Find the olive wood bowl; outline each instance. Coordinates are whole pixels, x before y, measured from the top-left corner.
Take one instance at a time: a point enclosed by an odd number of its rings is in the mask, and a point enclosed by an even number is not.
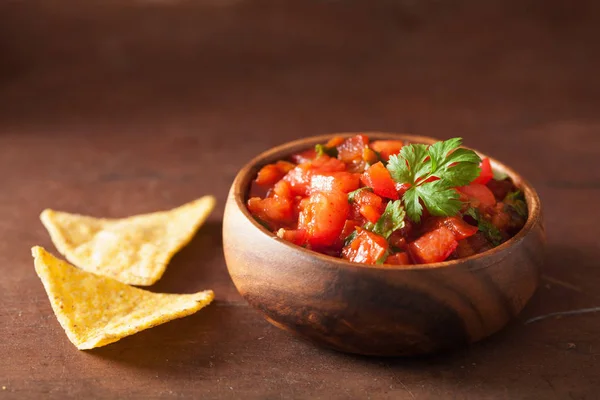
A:
[[[274,325],[316,343],[341,351],[366,355],[389,356],[419,355],[462,346],[482,339],[498,331],[520,312],[536,289],[544,254],[545,236],[539,197],[531,185],[512,169],[491,158],[492,168],[507,174],[524,193],[529,212],[526,224],[517,235],[494,249],[467,258],[431,264],[407,266],[388,266],[357,264],[311,251],[278,238],[254,220],[245,205],[250,184],[260,167],[340,135],[350,137],[354,133],[325,135],[297,140],[271,149],[259,155],[242,168],[234,180],[227,199],[223,225],[223,247],[228,271],[239,293]],[[367,132],[369,139],[395,139],[428,144],[435,142],[432,138],[409,135]]]

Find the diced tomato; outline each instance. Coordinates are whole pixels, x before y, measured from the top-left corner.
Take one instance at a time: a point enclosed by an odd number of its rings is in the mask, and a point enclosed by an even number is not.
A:
[[[257,197],[248,199],[248,208],[252,214],[271,226],[286,226],[293,222],[295,218],[292,203],[289,199],[278,197],[270,197],[262,199]]]
[[[324,155],[315,159],[315,160],[303,163],[295,167],[286,174],[283,179],[289,182],[294,195],[307,196],[310,191],[311,179],[313,174],[318,173],[328,173],[345,171],[346,167],[344,163],[337,159]]]
[[[357,236],[349,245],[343,248],[342,253],[342,257],[350,261],[358,263],[376,264],[379,259],[383,257],[388,249],[388,243],[386,239],[381,236],[358,227],[357,230]]]
[[[287,198],[290,199],[293,197],[292,194],[291,186],[288,181],[283,180],[279,180],[273,187],[272,191],[271,191],[274,196]]]
[[[355,203],[362,205],[370,205],[382,210],[383,211],[382,205],[383,201],[380,196],[368,190],[361,190],[355,194],[354,199]]]
[[[493,193],[491,191],[487,186],[477,183],[472,183],[469,185],[456,188],[461,192],[467,195],[469,198],[474,199],[483,207],[490,207],[496,205],[496,200]]]
[[[336,147],[340,145],[345,141],[344,137],[339,136],[335,136],[337,137],[334,137],[327,142],[325,146],[329,148],[331,148]]]
[[[357,135],[347,139],[341,144],[337,146],[338,154],[339,159],[346,163],[350,163],[353,161],[358,160],[362,158],[363,150],[368,144],[369,140],[367,136],[363,135]]]
[[[399,153],[403,146],[403,142],[399,140],[376,140],[371,143],[370,146],[373,150],[377,151],[385,161],[388,161],[391,155],[395,155]]]
[[[474,235],[466,239],[458,241],[458,245],[453,254],[454,258],[462,258],[477,254],[490,249],[494,247],[485,236],[482,232],[479,232]]]
[[[368,170],[361,175],[361,181],[367,186],[372,188],[375,193],[383,197],[395,200],[399,198],[398,192],[396,190],[395,184],[389,172],[381,162],[371,165]]]
[[[405,248],[407,244],[406,239],[403,234],[399,231],[394,231],[391,235],[388,240],[391,247],[399,249],[405,249]]]
[[[464,239],[473,235],[478,232],[478,227],[472,225],[468,223],[461,218],[455,217],[437,217],[431,218],[425,224],[434,228],[438,228],[444,226],[454,233],[456,240],[460,240]]]
[[[311,194],[299,215],[298,228],[306,230],[308,243],[314,248],[321,248],[332,245],[339,236],[348,217],[350,207],[347,198],[347,194],[340,192],[322,192],[318,191]]]
[[[360,207],[359,211],[362,216],[370,222],[375,223],[378,221],[381,216],[381,212],[376,208],[372,206],[368,205],[364,205]]]
[[[316,158],[316,152],[314,148],[312,148],[305,151],[300,152],[292,155],[290,158],[294,163],[299,164],[306,163],[304,162],[310,161]]]
[[[408,253],[404,252],[400,252],[388,256],[385,261],[385,264],[398,265],[410,265],[412,264],[409,257]]]
[[[257,184],[262,185],[273,185],[282,178],[288,172],[296,166],[294,164],[286,161],[278,161],[275,163],[266,165],[260,169],[255,180]]]
[[[356,227],[361,225],[359,221],[348,219],[347,221],[346,219],[344,226],[340,235],[341,242],[343,243],[344,240],[351,234],[355,231]]]
[[[481,171],[478,177],[472,182],[477,183],[484,185],[488,183],[493,177],[493,173],[491,165],[489,158],[483,158],[481,163],[480,165]]]
[[[415,260],[421,263],[431,263],[440,262],[446,260],[458,245],[453,232],[445,227],[440,227],[425,234],[413,242],[409,244],[409,249],[411,254]]]
[[[315,191],[339,191],[347,193],[358,189],[360,182],[360,175],[347,172],[333,172],[331,173],[323,173],[313,174],[311,178],[310,189],[311,193]]]
[[[368,146],[363,149],[362,158],[362,160],[368,164],[373,164],[379,161],[379,158],[376,152],[369,147]]]
[[[319,157],[312,161],[310,167],[313,171],[322,173],[335,172],[346,171],[346,165],[341,161],[336,158],[334,158],[324,155]]]
[[[355,195],[354,200],[355,203],[358,204],[358,211],[364,218],[373,223],[377,222],[384,210],[383,201],[380,196],[372,192],[366,190],[362,190]]]
[[[305,230],[301,229],[291,230],[287,230],[282,228],[277,231],[277,236],[285,240],[298,245],[302,245],[306,242],[307,234]]]
[[[308,195],[309,191],[312,172],[310,168],[310,163],[304,163],[297,166],[286,174],[283,179],[289,183],[293,194],[296,195],[304,196]]]

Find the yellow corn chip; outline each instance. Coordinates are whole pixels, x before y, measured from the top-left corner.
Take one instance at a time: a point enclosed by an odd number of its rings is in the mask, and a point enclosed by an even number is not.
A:
[[[56,316],[71,342],[79,349],[83,350],[103,346],[117,341],[125,337],[166,322],[193,314],[210,303],[214,297],[213,292],[209,290],[192,294],[159,294],[132,287],[112,279],[78,269],[63,261],[58,259],[41,247],[36,246],[32,248],[36,271],[42,282],[50,300],[51,305]]]
[[[215,199],[211,196],[206,196],[171,210],[139,215],[121,219],[111,219],[97,218],[47,209],[42,212],[40,217],[58,251],[62,254],[73,264],[78,267],[94,273],[107,276],[131,285],[148,286],[153,284],[161,278],[171,257],[190,241],[198,229],[204,222],[214,207]]]

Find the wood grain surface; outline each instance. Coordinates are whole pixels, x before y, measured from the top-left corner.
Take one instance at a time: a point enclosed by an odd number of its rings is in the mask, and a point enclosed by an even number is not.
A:
[[[597,399],[600,392],[600,313],[589,313],[524,323],[539,315],[600,306],[600,231],[598,207],[600,200],[600,82],[597,77],[600,66],[600,10],[597,2],[537,1],[302,1],[222,0],[186,1],[1,1],[0,8],[0,399],[70,398],[224,398],[555,399]],[[526,177],[537,189],[543,202],[549,251],[540,287],[517,321],[491,338],[462,351],[413,360],[353,357],[317,348],[271,326],[239,297],[226,271],[221,246],[221,218],[228,189],[238,169],[260,151],[292,139],[329,132],[360,130],[409,132],[441,138],[463,135],[467,144],[506,162]],[[174,258],[164,277],[151,290],[187,293],[207,288],[215,289],[217,301],[196,315],[162,325],[95,351],[77,352],[59,326],[34,270],[29,250],[32,245],[52,246],[37,214],[47,207],[111,218],[172,207],[207,193],[216,194],[220,204],[193,242]]]

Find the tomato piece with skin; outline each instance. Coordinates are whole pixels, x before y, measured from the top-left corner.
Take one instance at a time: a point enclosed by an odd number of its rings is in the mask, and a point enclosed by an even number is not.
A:
[[[289,162],[280,160],[275,163],[266,165],[260,169],[255,180],[256,183],[260,185],[273,185],[285,176],[285,174],[295,167],[294,164]]]
[[[314,159],[318,156],[314,148],[297,153],[293,154],[290,158],[294,163],[299,164],[305,163]]]
[[[375,223],[381,216],[384,210],[383,201],[381,197],[374,193],[366,190],[362,190],[356,194],[354,198],[354,202],[358,205],[358,210],[359,214],[369,221]]]
[[[458,245],[458,243],[453,232],[449,229],[443,226],[423,235],[411,243],[409,245],[409,250],[414,259],[420,263],[432,263],[444,261],[449,257]]]
[[[329,148],[331,148],[336,147],[340,145],[345,141],[344,137],[340,136],[335,136],[337,137],[334,137],[327,142],[325,146]]]
[[[371,143],[370,146],[372,149],[378,152],[383,160],[388,161],[391,155],[397,155],[403,147],[404,143],[399,140],[376,140]]]
[[[338,158],[342,161],[346,163],[350,163],[357,160],[362,160],[363,150],[368,145],[369,141],[368,137],[364,135],[357,135],[347,139],[344,142],[337,146],[338,154]]]
[[[357,227],[358,227],[362,224],[359,221],[351,219],[347,219],[349,220],[346,220],[344,226],[340,235],[340,238],[342,242],[343,243],[347,237],[355,231]]]
[[[321,155],[312,161],[310,165],[310,169],[316,172],[324,173],[346,171],[346,166],[344,162],[336,158],[330,157],[326,155]]]
[[[318,191],[311,194],[300,212],[298,223],[298,229],[302,229],[306,230],[308,243],[314,248],[320,248],[331,246],[340,235],[344,226],[345,222],[348,217],[350,207],[345,193],[336,191],[334,192],[322,192]]]
[[[310,163],[304,163],[297,166],[286,174],[283,179],[289,183],[293,194],[296,195],[304,196],[308,195],[310,186],[310,181],[312,173],[310,169]]]
[[[293,196],[290,184],[286,181],[282,179],[275,184],[269,194],[269,197],[281,197],[291,199]]]
[[[455,217],[432,217],[427,220],[424,224],[424,230],[429,231],[443,226],[452,231],[457,241],[464,239],[473,235],[478,232],[478,227],[472,225],[468,223],[461,218]]]
[[[328,173],[345,171],[346,167],[343,162],[335,158],[330,157],[326,155],[322,155],[311,161],[300,164],[288,172],[288,173],[282,178],[290,183],[293,195],[308,196],[310,192],[311,180],[313,174],[318,173]]]
[[[486,186],[478,183],[471,183],[471,184],[457,188],[459,191],[466,195],[471,199],[475,199],[482,207],[491,207],[496,204],[496,200],[494,195],[490,189]]]
[[[379,162],[370,166],[361,176],[361,180],[366,186],[371,187],[376,194],[393,200],[400,199],[394,182],[389,172],[381,162]]]
[[[250,211],[253,215],[266,223],[271,227],[287,226],[293,223],[295,219],[295,215],[292,202],[288,198],[278,197],[268,197],[263,199],[255,197],[249,199],[247,204]]]
[[[388,256],[385,261],[385,264],[396,265],[412,265],[412,263],[408,254],[408,253],[404,252],[400,252]]]
[[[319,191],[339,191],[347,193],[358,189],[360,183],[359,174],[355,174],[343,171],[342,172],[320,173],[316,173],[312,175],[310,185],[310,192]]]
[[[302,229],[286,229],[282,228],[277,231],[277,236],[287,241],[297,245],[301,246],[306,243],[307,235],[306,231]]]
[[[384,256],[388,249],[388,243],[386,239],[379,235],[363,229],[359,227],[357,230],[357,236],[353,241],[343,248],[342,253],[342,257],[352,262],[371,264],[375,264]]]
[[[489,158],[483,158],[481,163],[480,165],[481,171],[479,175],[473,182],[474,183],[485,185],[493,178],[493,173],[490,160]]]

